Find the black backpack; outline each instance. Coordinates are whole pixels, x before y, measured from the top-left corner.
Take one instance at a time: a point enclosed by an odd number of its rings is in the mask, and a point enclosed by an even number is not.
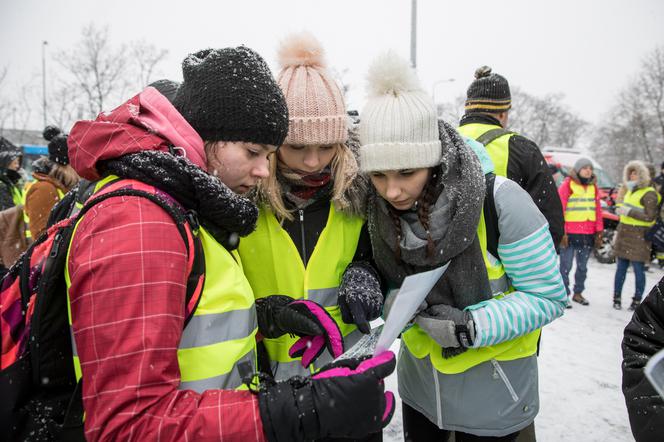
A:
[[[84,440],[81,383],[76,381],[73,366],[70,330],[68,322],[66,288],[64,275],[68,246],[76,223],[89,210],[101,201],[118,196],[139,196],[155,202],[173,218],[189,252],[194,254],[193,266],[188,277],[185,304],[186,317],[185,326],[193,314],[202,290],[205,271],[204,255],[200,240],[194,233],[199,229],[195,214],[151,192],[130,188],[121,188],[93,197],[76,216],[65,219],[49,228],[25,251],[3,279],[0,288],[0,333],[2,340],[0,377],[0,438],[7,440]]]

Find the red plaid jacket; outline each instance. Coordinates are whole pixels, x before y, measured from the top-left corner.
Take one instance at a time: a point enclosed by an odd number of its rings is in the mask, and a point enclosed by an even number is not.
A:
[[[88,440],[195,441],[265,441],[256,396],[248,392],[212,390],[202,393],[178,390],[180,379],[177,350],[183,328],[187,257],[184,243],[171,217],[152,201],[138,197],[114,197],[100,203],[88,212],[79,224],[70,247],[68,269],[71,280],[70,301],[74,335],[82,370],[83,402],[86,414],[85,431]],[[132,151],[141,150],[140,143],[145,140],[144,148],[160,148],[160,143],[154,143],[154,136],[137,127],[145,101],[152,109],[174,112],[167,101],[153,90],[146,96],[140,95],[130,100],[132,122],[119,117],[117,111],[127,112],[125,107],[99,117],[111,121],[98,127],[109,136],[100,136],[95,123],[89,122],[74,130],[70,150],[84,149],[87,155],[97,154],[112,158],[112,150],[119,146],[126,150],[130,139],[136,140]],[[148,136],[141,138],[135,135],[141,130]]]

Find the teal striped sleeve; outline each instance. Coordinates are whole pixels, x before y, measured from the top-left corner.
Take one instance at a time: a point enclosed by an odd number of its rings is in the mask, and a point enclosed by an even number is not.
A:
[[[467,308],[472,314],[476,330],[474,347],[483,347],[498,344],[526,334],[542,327],[562,315],[565,311],[566,293],[559,270],[557,256],[546,221],[539,211],[532,212],[533,208],[537,209],[529,198],[531,205],[522,205],[521,210],[511,217],[506,215],[504,221],[509,222],[509,228],[501,228],[501,236],[498,251],[499,258],[502,263],[515,291],[506,295],[476,304]],[[519,186],[510,181],[503,190],[512,192],[507,199],[522,198],[514,188]],[[504,244],[503,231],[507,232],[508,239],[521,238]],[[535,221],[538,226],[533,227]]]

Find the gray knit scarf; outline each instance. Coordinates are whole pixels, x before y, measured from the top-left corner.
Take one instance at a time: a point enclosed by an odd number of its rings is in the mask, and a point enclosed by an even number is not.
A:
[[[432,169],[433,184],[439,193],[437,200],[430,208],[430,232],[435,245],[435,251],[432,257],[427,256],[427,235],[415,212],[401,213],[399,219],[401,224],[400,259],[396,255],[397,232],[387,202],[373,191],[368,204],[368,226],[373,249],[374,258],[379,270],[391,287],[399,287],[406,276],[431,269],[450,261],[450,266],[426,298],[428,306],[446,304],[462,309],[491,297],[491,290],[478,238],[476,232],[485,195],[485,185],[483,173],[478,159],[470,147],[464,142],[455,129],[443,121],[439,121],[439,131],[443,152],[441,164]]]

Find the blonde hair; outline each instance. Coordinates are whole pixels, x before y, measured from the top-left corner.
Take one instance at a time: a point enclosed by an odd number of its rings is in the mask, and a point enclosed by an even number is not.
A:
[[[335,145],[335,153],[330,165],[331,167],[331,177],[333,182],[331,200],[335,205],[335,209],[342,210],[350,206],[350,203],[344,194],[350,186],[357,175],[358,171],[358,165],[355,157],[347,145],[339,143]],[[269,205],[272,211],[279,221],[287,220],[292,221],[294,218],[291,211],[286,208],[281,187],[277,179],[278,160],[276,154],[270,156],[269,169],[269,176],[260,182],[258,188],[259,200]]]
[[[71,190],[79,181],[80,177],[72,167],[70,164],[62,165],[58,163],[52,162],[51,168],[48,174],[48,176],[56,180],[63,185],[67,191]]]

